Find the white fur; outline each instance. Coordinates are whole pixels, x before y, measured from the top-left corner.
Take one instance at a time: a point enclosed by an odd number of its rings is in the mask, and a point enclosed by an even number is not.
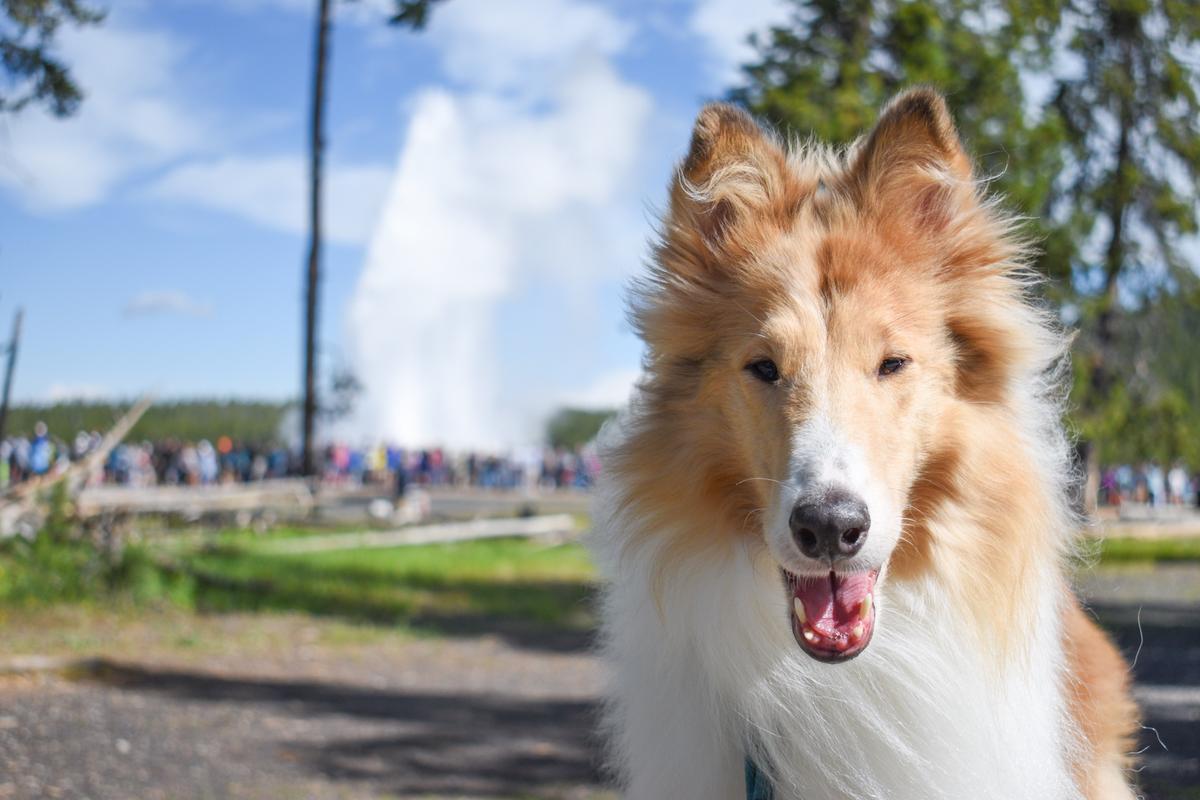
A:
[[[865,503],[870,515],[869,534],[861,551],[839,567],[846,572],[880,570],[887,561],[899,540],[901,531],[901,514],[890,497],[886,485],[871,474],[865,453],[834,425],[827,414],[819,413],[793,431],[788,475],[775,494],[775,499],[764,519],[764,533],[769,548],[779,564],[795,574],[827,574],[830,563],[805,557],[796,546],[789,522],[793,506],[807,497],[832,489],[850,490]]]
[[[1010,663],[997,663],[974,636],[962,610],[950,607],[936,583],[894,585],[883,577],[877,589],[877,627],[871,644],[859,658],[844,664],[821,664],[804,654],[793,639],[777,561],[759,540],[730,538],[729,552],[673,553],[664,572],[657,551],[671,531],[636,537],[643,523],[622,513],[623,498],[638,488],[611,482],[598,493],[592,545],[608,581],[604,597],[604,652],[612,668],[607,714],[614,767],[629,800],[730,800],[744,797],[743,766],[748,753],[770,777],[778,800],[850,799],[929,800],[944,798],[1075,800],[1081,797],[1068,771],[1069,743],[1074,740],[1061,694],[1063,662],[1059,625],[1063,589],[1051,569],[1022,586],[1039,618],[1020,622],[1029,644]]]

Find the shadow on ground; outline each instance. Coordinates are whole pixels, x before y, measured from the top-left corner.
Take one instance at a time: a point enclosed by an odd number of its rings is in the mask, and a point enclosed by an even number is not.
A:
[[[518,698],[496,695],[410,693],[312,681],[255,680],[220,677],[197,672],[150,669],[107,661],[96,664],[92,678],[106,685],[141,694],[160,694],[177,701],[228,704],[302,720],[321,730],[320,742],[307,737],[278,742],[279,757],[325,780],[335,782],[361,782],[389,796],[564,797],[584,787],[600,788],[602,781],[594,754],[599,751],[591,733],[596,727],[596,707],[592,702]]]
[[[1138,745],[1144,765],[1140,776],[1142,787],[1149,800],[1200,799],[1200,606],[1193,603],[1140,603],[1091,602],[1088,606],[1106,630],[1110,632],[1133,667],[1136,685],[1135,691],[1144,716],[1144,727]]]

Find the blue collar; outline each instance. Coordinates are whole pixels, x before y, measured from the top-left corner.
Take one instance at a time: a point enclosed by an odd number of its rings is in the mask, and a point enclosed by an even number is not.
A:
[[[766,777],[748,756],[745,761],[746,800],[773,800],[773,791]]]

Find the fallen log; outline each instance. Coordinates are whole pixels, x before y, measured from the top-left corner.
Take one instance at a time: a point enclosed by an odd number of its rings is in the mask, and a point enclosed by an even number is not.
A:
[[[569,537],[579,533],[575,518],[567,514],[515,518],[481,519],[465,522],[417,526],[393,530],[332,534],[273,541],[256,547],[256,552],[287,555],[359,549],[380,548],[454,542],[506,537]]]
[[[161,514],[194,517],[212,513],[229,513],[270,509],[283,509],[306,513],[313,507],[313,496],[306,481],[299,479],[276,479],[251,483],[204,486],[161,486],[139,487],[109,485],[88,487],[81,491],[76,501],[76,515],[84,519],[104,514]]]

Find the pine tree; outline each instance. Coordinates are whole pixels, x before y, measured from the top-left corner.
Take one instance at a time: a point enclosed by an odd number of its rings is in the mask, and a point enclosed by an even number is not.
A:
[[[74,113],[83,96],[65,64],[52,53],[55,37],[64,24],[82,26],[98,24],[103,18],[103,13],[76,0],[0,0],[0,113],[19,111],[31,104],[43,104],[54,116],[65,117]]]
[[[967,146],[977,159],[979,175],[995,179],[992,186],[1032,220],[1033,233],[1044,242],[1041,268],[1056,277],[1066,277],[1060,266],[1070,261],[1054,227],[1041,225],[1053,197],[1054,179],[1062,169],[1061,129],[1058,117],[1027,114],[1016,52],[1031,60],[1041,55],[1033,21],[1045,16],[1036,0],[1028,0],[1022,12],[1007,13],[1000,3],[983,0],[792,0],[791,19],[754,42],[759,59],[744,68],[746,82],[730,95],[773,126],[792,135],[846,144],[869,129],[882,104],[904,87],[928,83],[946,95]]]
[[[1110,457],[1130,458],[1129,442],[1149,452],[1163,449],[1150,441],[1179,442],[1200,434],[1200,410],[1185,390],[1200,380],[1200,363],[1193,358],[1168,366],[1156,349],[1181,339],[1174,327],[1195,316],[1183,312],[1200,302],[1197,267],[1180,244],[1196,232],[1200,165],[1200,104],[1197,93],[1200,4],[1185,0],[792,0],[792,18],[757,43],[758,60],[745,68],[746,81],[732,96],[787,132],[844,143],[868,128],[881,105],[903,86],[927,82],[945,93],[982,174],[1031,220],[1031,233],[1041,239],[1043,252],[1036,266],[1050,278],[1046,294],[1081,331],[1075,346],[1074,416],[1083,436]]]
[[[1197,289],[1197,265],[1187,259],[1180,246],[1183,237],[1197,233],[1197,182],[1200,178],[1200,99],[1197,94],[1197,46],[1200,42],[1200,5],[1182,0],[1074,0],[1063,4],[1059,23],[1067,35],[1063,54],[1075,63],[1069,75],[1059,78],[1047,113],[1056,113],[1063,126],[1067,166],[1051,213],[1080,245],[1074,250],[1071,268],[1083,333],[1077,352],[1077,399],[1085,432],[1094,436],[1129,434],[1112,420],[1112,401],[1131,395],[1134,404],[1152,407],[1170,396],[1171,377],[1145,366],[1149,353],[1130,345],[1131,328],[1120,319],[1168,294],[1190,295]]]

